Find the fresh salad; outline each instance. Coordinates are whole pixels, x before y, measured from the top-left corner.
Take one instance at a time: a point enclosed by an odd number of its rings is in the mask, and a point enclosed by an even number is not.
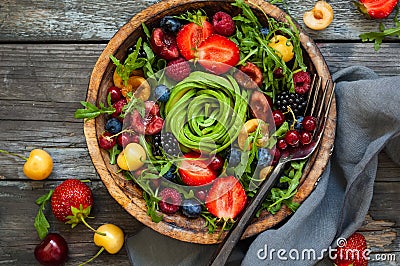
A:
[[[109,152],[111,164],[116,164],[124,176],[142,188],[149,215],[154,222],[160,222],[164,215],[179,214],[192,219],[204,219],[209,232],[215,232],[216,228],[229,229],[256,191],[261,182],[268,177],[283,152],[309,144],[317,121],[315,117],[305,116],[310,85],[310,75],[304,63],[298,30],[289,17],[285,23],[266,16],[261,22],[244,0],[236,0],[232,5],[239,12],[232,15],[222,11],[207,13],[202,10],[190,10],[183,14],[163,17],[156,28],[151,29],[142,23],[143,36],[126,51],[126,57],[119,59],[109,55],[116,67],[113,77],[113,85],[107,91],[107,100],[97,106],[88,102],[81,102],[84,108],[76,111],[75,118],[91,119],[101,115],[106,117],[104,132],[98,139],[99,146]],[[299,205],[294,200],[306,160],[290,163],[260,209],[258,215],[264,210],[274,214],[284,205],[295,211]]]

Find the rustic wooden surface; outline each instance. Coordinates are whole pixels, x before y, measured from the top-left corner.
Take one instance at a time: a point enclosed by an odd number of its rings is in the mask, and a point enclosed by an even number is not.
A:
[[[95,196],[94,219],[89,222],[95,227],[103,223],[110,222],[120,225],[129,236],[143,226],[122,209],[111,197],[98,177],[89,157],[83,133],[83,123],[73,118],[73,113],[79,107],[79,101],[85,99],[88,81],[95,62],[107,42],[119,28],[134,15],[157,1],[92,1],[8,0],[0,2],[0,148],[25,155],[33,148],[44,148],[54,157],[54,171],[47,181],[28,181],[22,172],[23,160],[0,154],[0,232],[0,263],[6,265],[35,265],[33,250],[39,240],[34,230],[33,220],[37,210],[34,200],[64,179],[72,177],[93,180],[90,184]],[[384,44],[379,52],[374,52],[372,44],[359,42],[358,34],[379,28],[379,22],[366,20],[356,12],[350,1],[330,1],[335,11],[334,21],[329,28],[321,32],[306,30],[317,42],[332,72],[353,65],[363,65],[371,68],[382,76],[400,75],[400,41],[393,39]],[[400,261],[400,204],[398,197],[400,190],[400,169],[382,152],[379,157],[379,164],[373,199],[365,225],[360,229],[367,237],[367,241],[375,253],[396,254],[396,262],[375,262],[370,265],[398,265]],[[82,224],[73,229],[53,219],[47,207],[47,212],[53,230],[61,233],[68,241],[70,248],[70,258],[67,265],[76,265],[92,256],[99,249],[92,243],[92,234]],[[314,1],[288,0],[289,13],[302,25],[302,14],[313,5]],[[116,255],[103,254],[92,264],[110,264],[130,265],[124,249]]]

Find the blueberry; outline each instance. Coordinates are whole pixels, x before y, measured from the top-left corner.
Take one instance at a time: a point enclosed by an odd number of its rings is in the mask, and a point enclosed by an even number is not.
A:
[[[265,36],[269,34],[270,32],[268,28],[269,27],[265,27],[260,30],[261,34]]]
[[[164,85],[161,84],[161,85],[156,86],[154,93],[154,96],[157,101],[162,102],[167,102],[169,100],[170,96],[170,91],[168,87]]]
[[[182,203],[182,213],[186,216],[190,218],[195,218],[199,217],[201,212],[202,208],[200,204],[197,200],[192,198],[193,199],[185,199]]]
[[[241,161],[241,152],[240,150],[236,148],[232,148],[230,151],[230,154],[228,155],[229,161],[229,166],[237,166]]]
[[[121,132],[122,128],[122,123],[116,118],[112,118],[108,120],[105,125],[105,130],[111,133],[112,134],[116,134],[120,132]]]
[[[177,33],[182,25],[180,21],[177,19],[171,16],[166,16],[162,18],[160,22],[160,26],[164,31],[172,33]]]
[[[264,167],[270,165],[273,159],[273,157],[267,148],[260,148],[258,151],[258,165],[262,167]]]
[[[295,128],[297,130],[302,130],[302,122],[304,118],[303,116],[298,116],[297,118],[296,116],[297,123],[296,121]]]
[[[175,165],[171,165],[170,169],[163,175],[163,177],[170,181],[173,181],[176,177],[177,176],[176,171],[176,167]]]

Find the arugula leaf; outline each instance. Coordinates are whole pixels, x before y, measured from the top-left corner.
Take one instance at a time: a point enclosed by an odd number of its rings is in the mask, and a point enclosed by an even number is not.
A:
[[[136,48],[134,52],[130,53],[122,65],[119,60],[115,57],[112,55],[110,55],[110,58],[116,66],[116,70],[117,74],[121,77],[124,82],[125,85],[127,85],[128,80],[132,71],[136,69],[141,68],[145,65],[146,61],[146,59],[142,58],[138,58],[138,55],[142,45],[142,39],[141,37],[137,40],[136,44]]]
[[[43,212],[45,208],[46,203],[50,200],[52,195],[54,191],[50,190],[47,194],[43,195],[36,200],[35,202],[39,205],[39,209],[37,214],[34,220],[34,228],[35,226],[37,232],[40,239],[43,240],[46,236],[50,227],[50,225],[47,220]]]
[[[114,145],[111,149],[107,150],[109,151],[110,159],[110,163],[111,165],[116,164],[116,160],[119,153],[120,155],[121,151],[120,149],[119,151],[118,145]]]
[[[78,119],[84,119],[88,120],[93,119],[97,117],[102,114],[111,114],[115,112],[115,108],[111,106],[107,107],[102,103],[100,102],[99,104],[100,108],[89,102],[83,101],[81,101],[80,104],[86,108],[77,109],[74,114],[74,117]]]

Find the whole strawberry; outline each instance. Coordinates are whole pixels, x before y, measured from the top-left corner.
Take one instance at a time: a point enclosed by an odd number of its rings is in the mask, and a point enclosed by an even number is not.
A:
[[[91,208],[93,204],[93,197],[91,189],[84,183],[77,179],[68,179],[63,182],[58,186],[55,189],[51,198],[51,203],[52,211],[55,217],[59,220],[66,223],[71,224],[73,228],[80,222],[85,223],[84,219],[89,216]]]
[[[359,233],[353,233],[347,240],[344,245],[340,245],[337,249],[335,258],[334,263],[338,266],[367,266],[368,264],[367,258],[365,258],[365,251],[367,247],[366,241],[364,236]]]

